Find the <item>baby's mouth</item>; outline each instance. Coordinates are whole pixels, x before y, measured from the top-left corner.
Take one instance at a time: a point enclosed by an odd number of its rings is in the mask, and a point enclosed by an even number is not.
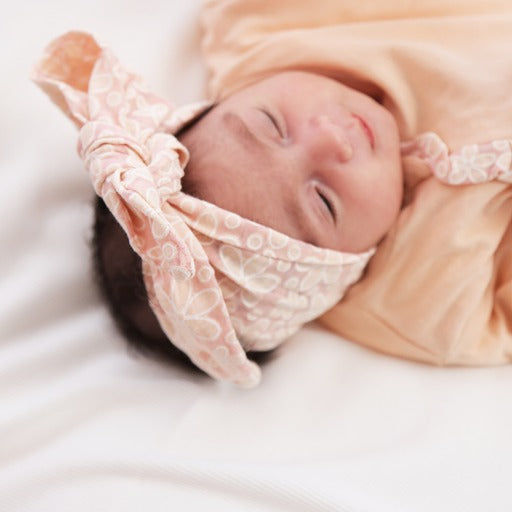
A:
[[[363,118],[356,114],[352,114],[352,115],[358,122],[362,130],[369,142],[373,150],[375,147],[375,137],[372,130],[368,124]]]

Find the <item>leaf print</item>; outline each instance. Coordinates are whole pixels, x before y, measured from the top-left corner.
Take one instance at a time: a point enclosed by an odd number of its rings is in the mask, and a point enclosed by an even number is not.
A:
[[[197,229],[204,233],[213,238],[217,230],[217,220],[215,216],[211,213],[206,212],[200,215],[194,225]]]
[[[319,269],[311,269],[305,276],[301,281],[299,290],[302,292],[310,290],[316,286],[320,283],[323,277],[323,269],[317,270]]]
[[[187,316],[202,316],[206,315],[221,302],[221,298],[218,290],[213,288],[212,288],[202,290],[190,298],[187,302],[182,312]]]
[[[246,278],[241,284],[248,290],[254,293],[261,294],[266,294],[271,292],[280,285],[281,278],[273,274],[262,274]]]
[[[242,268],[243,275],[247,277],[252,277],[260,274],[266,271],[270,264],[269,260],[259,255],[255,255],[250,257],[243,263]]]
[[[164,238],[168,235],[169,231],[169,227],[166,222],[159,218],[151,219],[151,232],[153,236],[157,241]]]
[[[224,272],[231,277],[236,280],[240,279],[243,275],[243,261],[242,252],[238,249],[230,246],[226,246],[222,245],[219,252],[221,261],[224,267]]]
[[[211,318],[207,317],[203,318],[203,317],[198,318],[192,317],[187,319],[187,323],[192,330],[195,336],[203,340],[213,341],[219,337],[221,330],[219,323]]]

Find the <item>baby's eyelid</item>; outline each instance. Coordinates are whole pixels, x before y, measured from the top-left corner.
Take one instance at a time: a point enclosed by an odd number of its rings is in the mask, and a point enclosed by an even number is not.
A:
[[[265,114],[270,121],[274,127],[280,138],[285,139],[286,139],[286,131],[282,124],[277,120],[276,116],[266,109],[262,108],[261,112]]]
[[[329,194],[322,190],[317,186],[314,187],[319,198],[327,209],[334,223],[337,224],[338,214],[335,204],[329,196]]]

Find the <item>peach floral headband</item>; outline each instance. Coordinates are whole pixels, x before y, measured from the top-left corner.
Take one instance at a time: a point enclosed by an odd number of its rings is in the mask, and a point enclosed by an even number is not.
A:
[[[189,156],[187,150],[172,134],[206,108],[206,102],[175,109],[166,101],[149,92],[139,77],[125,70],[109,50],[98,45],[89,34],[71,31],[52,42],[35,68],[33,78],[50,97],[80,127],[78,151],[83,160],[97,194],[101,196],[127,234],[132,247],[142,259],[144,277],[150,304],[166,335],[199,367],[214,378],[233,382],[242,387],[254,387],[260,380],[260,368],[246,357],[245,350],[265,350],[275,347],[305,324],[320,315],[340,300],[348,286],[358,279],[374,251],[357,254],[347,254],[315,247],[287,236],[181,192],[181,181]]]

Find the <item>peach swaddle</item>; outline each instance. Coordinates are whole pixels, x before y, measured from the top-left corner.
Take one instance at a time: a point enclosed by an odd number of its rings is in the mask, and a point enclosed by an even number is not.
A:
[[[452,151],[458,151],[458,171],[469,171],[477,181],[490,153],[478,145],[484,141],[512,140],[512,31],[512,3],[507,0],[424,0],[420,2],[387,1],[323,0],[320,8],[312,9],[310,0],[274,2],[270,0],[206,0],[202,8],[203,48],[209,75],[209,92],[219,98],[277,72],[287,70],[311,71],[334,78],[376,98],[395,116],[403,142],[413,140],[424,132],[436,132]],[[360,281],[350,288],[341,302],[319,320],[345,338],[388,354],[438,364],[488,365],[512,362],[512,186],[498,178],[473,186],[448,186],[433,175],[427,160],[410,153],[403,158],[407,200],[392,230],[382,241]],[[503,164],[503,155],[493,173]]]
[[[362,254],[347,254],[315,247],[287,236],[181,192],[181,179],[189,157],[187,149],[172,135],[205,108],[205,103],[173,109],[168,102],[149,92],[139,78],[124,69],[110,51],[100,47],[89,34],[71,32],[57,39],[49,47],[34,71],[34,79],[80,129],[78,149],[96,191],[100,195],[128,235],[132,248],[142,257],[144,278],[151,306],[163,330],[172,342],[187,354],[196,365],[215,378],[231,381],[243,387],[256,386],[260,377],[260,369],[246,358],[244,349],[263,350],[275,347],[303,325],[331,307],[342,297],[347,287],[358,279],[374,251],[370,250]]]

